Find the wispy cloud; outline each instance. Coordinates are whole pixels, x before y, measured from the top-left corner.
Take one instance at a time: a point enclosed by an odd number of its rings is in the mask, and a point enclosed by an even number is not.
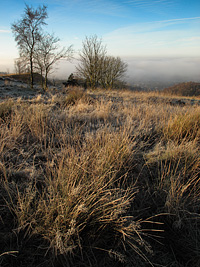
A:
[[[135,0],[129,0],[127,1],[122,1],[126,4],[130,4],[131,5],[145,7],[158,5],[159,3],[159,5],[162,4],[166,5],[166,4],[168,5],[172,3],[172,1],[164,0],[153,0],[149,1]]]
[[[193,17],[189,18],[179,18],[167,20],[150,22],[151,23],[138,23],[131,25],[127,27],[120,28],[104,36],[104,38],[110,48],[111,51],[119,51],[124,55],[140,55],[144,54],[155,55],[185,55],[183,54],[192,55],[200,55],[200,32],[199,27],[200,21],[200,17]]]
[[[10,33],[10,30],[6,30],[0,29],[0,33]]]
[[[192,30],[192,26],[191,24],[192,22],[196,22],[200,23],[200,17],[193,17],[189,18],[180,18],[167,20],[153,21],[151,22],[137,23],[124,27],[117,29],[108,35],[130,34],[142,33],[153,32],[160,30],[161,31],[165,31],[169,29],[170,28],[174,30],[181,28],[181,29],[187,24]]]
[[[174,19],[159,21],[163,23],[168,22],[173,22],[174,23],[182,21],[198,20],[200,19],[200,17],[193,17],[189,18],[182,18]]]
[[[162,13],[162,10],[167,8],[168,7],[174,6],[177,1],[177,0],[170,1],[170,0],[140,0],[124,0],[120,1],[106,0],[76,0],[79,4],[83,5],[83,10],[85,7],[89,11],[113,15],[122,16],[124,12],[128,12],[128,10],[136,8],[147,9],[148,12]]]
[[[78,0],[83,4],[82,8],[88,12],[88,11],[91,13],[95,13],[108,15],[115,16],[124,16],[123,14],[123,10],[124,8],[121,2],[117,1],[99,0]]]
[[[146,0],[125,0],[127,1],[123,1],[123,3],[133,8],[137,8],[142,9],[149,12],[154,13],[163,13],[163,11],[164,9],[166,13],[166,8],[171,8],[171,7],[176,5],[177,0],[172,1],[168,0],[150,0],[152,1]]]
[[[80,10],[85,13],[85,12],[90,13],[106,14],[111,15],[115,15],[119,13],[121,13],[123,7],[120,2],[116,1],[109,0],[68,0],[68,2],[66,5],[66,0],[57,0],[57,2],[65,9],[69,9],[70,8],[74,9],[75,13],[78,10]]]

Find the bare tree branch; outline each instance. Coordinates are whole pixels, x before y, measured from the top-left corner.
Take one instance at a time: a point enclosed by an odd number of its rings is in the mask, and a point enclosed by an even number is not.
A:
[[[73,50],[72,45],[67,48],[63,47],[64,48],[59,48],[58,42],[60,41],[58,37],[54,37],[54,35],[52,34],[47,34],[42,36],[41,40],[37,45],[35,48],[34,53],[34,58],[39,70],[40,70],[41,76],[45,75],[45,82],[44,87],[46,90],[47,86],[47,78],[54,65],[60,60],[63,59],[70,60],[73,56]]]
[[[106,88],[113,88],[118,80],[122,78],[125,73],[127,69],[127,64],[125,63],[118,57],[107,56],[106,47],[102,45],[102,40],[98,40],[96,35],[89,38],[87,37],[83,42],[83,46],[82,50],[79,55],[80,57],[80,62],[76,68],[78,75],[86,80],[88,87],[95,88],[99,86]]]
[[[42,33],[41,35],[43,25],[46,25],[45,20],[47,17],[47,12],[46,10],[47,8],[44,4],[41,8],[40,6],[36,9],[27,5],[26,5],[22,19],[17,22],[12,24],[12,27],[11,27],[15,37],[15,41],[16,41],[19,49],[20,55],[20,57],[28,57],[29,59],[30,68],[31,74],[31,87],[33,87],[33,59],[34,49],[36,45],[41,39]]]
[[[86,38],[83,42],[83,47],[81,53],[79,54],[80,58],[80,65],[79,63],[76,69],[77,69],[78,74],[86,80],[88,86],[94,88],[98,87],[99,86],[101,71],[101,63],[106,55],[106,47],[102,45],[102,40],[98,40],[97,36],[96,35],[91,37],[86,37]]]

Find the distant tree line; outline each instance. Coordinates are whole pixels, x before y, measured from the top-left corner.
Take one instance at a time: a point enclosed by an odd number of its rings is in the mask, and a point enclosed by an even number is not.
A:
[[[46,33],[43,30],[43,26],[46,25],[47,13],[47,7],[44,5],[40,6],[36,9],[27,5],[26,6],[22,18],[18,21],[12,24],[12,28],[19,51],[20,57],[15,60],[15,67],[16,73],[30,72],[30,81],[31,87],[33,87],[34,71],[41,73],[41,83],[43,88],[46,89],[47,85],[48,75],[52,70],[56,62],[62,59],[70,60],[73,56],[73,50],[72,45],[67,48],[66,47],[60,48],[58,44],[60,39],[52,34]],[[117,86],[122,82],[122,78],[127,70],[127,64],[118,57],[108,56],[106,48],[100,39],[95,35],[90,37],[86,37],[82,44],[83,46],[81,51],[79,54],[79,63],[76,69],[79,79],[84,80],[87,87],[94,88],[100,87],[107,88],[112,88]],[[68,83],[75,83],[75,81],[71,81]]]

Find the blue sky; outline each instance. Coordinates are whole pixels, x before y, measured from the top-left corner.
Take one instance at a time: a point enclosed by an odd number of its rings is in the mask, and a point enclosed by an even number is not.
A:
[[[107,48],[108,54],[121,57],[128,60],[132,58],[190,58],[194,58],[197,65],[200,60],[200,0],[122,0],[120,1],[108,0],[28,0],[24,1],[20,0],[0,0],[0,72],[7,68],[13,69],[14,58],[18,58],[18,52],[11,29],[11,24],[19,19],[24,11],[25,3],[34,7],[44,4],[48,6],[48,25],[44,28],[49,32],[54,32],[61,40],[61,45],[68,46],[73,44],[76,52],[80,49],[85,36],[90,36],[95,34],[102,39]]]

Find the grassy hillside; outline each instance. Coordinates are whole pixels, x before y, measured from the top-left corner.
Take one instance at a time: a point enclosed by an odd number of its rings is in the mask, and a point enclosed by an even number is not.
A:
[[[23,73],[21,74],[10,74],[2,75],[0,76],[11,78],[28,84],[30,83],[30,73]],[[39,84],[41,84],[41,75],[39,73],[35,73],[33,74],[34,82],[34,83]],[[44,77],[43,80],[44,82]]]
[[[200,96],[200,83],[190,82],[185,82],[187,83],[182,83],[169,87],[165,89],[164,88],[164,93],[175,95],[184,96]]]
[[[57,94],[49,94],[48,98],[41,95],[29,101],[8,99],[0,104],[0,256],[0,266],[89,266],[93,267],[118,266],[197,266],[200,262],[200,158],[199,154],[200,128],[200,107],[196,105],[172,105],[167,97],[151,93],[105,91],[85,92],[78,88]]]

